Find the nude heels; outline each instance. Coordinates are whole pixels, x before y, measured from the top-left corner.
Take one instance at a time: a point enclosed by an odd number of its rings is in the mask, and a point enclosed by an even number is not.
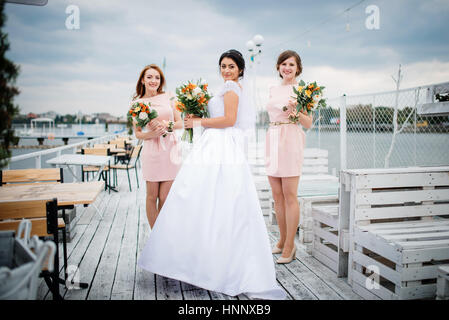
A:
[[[276,262],[279,264],[285,264],[289,263],[295,259],[296,255],[296,245],[294,245],[294,247],[290,256],[286,258],[282,257],[278,258]]]
[[[283,253],[282,252],[283,248],[279,248],[276,244],[272,249],[272,253],[275,254]]]

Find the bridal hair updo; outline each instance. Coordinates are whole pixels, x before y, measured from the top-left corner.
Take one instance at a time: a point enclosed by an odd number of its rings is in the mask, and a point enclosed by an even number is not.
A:
[[[149,69],[153,69],[157,71],[159,73],[160,77],[160,84],[157,90],[158,94],[164,93],[163,89],[165,85],[165,79],[164,75],[162,71],[158,66],[154,64],[150,64],[145,67],[141,72],[136,85],[136,93],[133,99],[140,98],[142,98],[145,94],[145,85],[141,83],[143,79],[147,70]]]
[[[236,63],[239,70],[239,78],[242,78],[244,75],[245,65],[245,61],[241,53],[235,49],[231,49],[223,53],[220,57],[219,62],[219,66],[221,66],[221,63],[224,58],[229,58],[233,60]]]
[[[280,54],[277,60],[276,67],[277,71],[279,71],[279,68],[280,66],[283,62],[291,57],[294,57],[296,61],[297,65],[297,70],[295,74],[295,77],[299,76],[302,72],[302,66],[301,59],[297,52],[296,52],[292,50],[286,50]],[[282,79],[282,76],[279,72],[279,75]]]

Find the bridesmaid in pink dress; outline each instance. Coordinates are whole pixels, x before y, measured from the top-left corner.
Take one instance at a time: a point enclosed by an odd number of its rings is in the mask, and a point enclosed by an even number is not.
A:
[[[161,69],[157,65],[151,64],[143,69],[139,77],[136,87],[136,94],[132,103],[137,101],[150,104],[158,113],[158,117],[152,120],[147,125],[144,132],[141,128],[134,125],[135,138],[144,140],[141,159],[143,179],[146,181],[146,210],[148,221],[152,229],[160,210],[164,203],[181,164],[180,150],[176,136],[174,132],[167,132],[169,122],[173,122],[173,129],[179,129],[183,127],[182,119],[179,112],[175,107],[175,103],[174,94],[162,91],[165,84],[165,79]],[[167,133],[166,137],[161,136]]]
[[[278,57],[276,67],[282,80],[281,85],[270,88],[270,96],[267,108],[270,120],[270,125],[266,137],[266,152],[265,157],[267,174],[272,191],[274,201],[276,216],[280,232],[280,239],[273,249],[273,253],[283,253],[276,263],[289,263],[295,258],[296,248],[294,241],[299,221],[299,205],[297,197],[297,190],[302,169],[303,155],[305,144],[305,134],[302,127],[310,128],[312,124],[312,115],[299,114],[299,124],[290,122],[289,117],[290,113],[296,115],[296,101],[294,97],[293,87],[298,85],[296,79],[302,72],[302,66],[300,57],[295,51],[287,50]],[[284,106],[288,107],[287,111],[283,111]]]

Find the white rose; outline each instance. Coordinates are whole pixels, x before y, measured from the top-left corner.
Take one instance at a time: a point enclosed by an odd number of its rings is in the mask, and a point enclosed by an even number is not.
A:
[[[140,107],[136,107],[134,110],[135,113],[136,111],[136,113],[140,111]]]
[[[148,114],[145,112],[141,112],[139,115],[139,119],[142,120],[146,120],[148,118]]]
[[[188,100],[192,100],[193,98],[193,96],[189,93],[188,95],[187,93],[187,98]]]
[[[313,101],[316,102],[320,100],[320,96],[318,95],[314,95],[313,97]]]
[[[193,92],[194,95],[199,95],[201,92],[202,94],[202,92],[201,88],[197,87],[195,87],[192,92]]]

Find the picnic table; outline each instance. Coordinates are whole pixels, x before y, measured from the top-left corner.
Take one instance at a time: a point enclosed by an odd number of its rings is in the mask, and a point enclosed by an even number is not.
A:
[[[102,219],[102,215],[94,203],[96,198],[102,190],[104,186],[104,182],[100,181],[93,181],[91,182],[59,183],[53,184],[18,184],[0,188],[0,202],[3,202],[17,200],[42,200],[54,198],[57,198],[57,205],[61,209],[80,204],[85,205],[92,205],[100,216]]]

